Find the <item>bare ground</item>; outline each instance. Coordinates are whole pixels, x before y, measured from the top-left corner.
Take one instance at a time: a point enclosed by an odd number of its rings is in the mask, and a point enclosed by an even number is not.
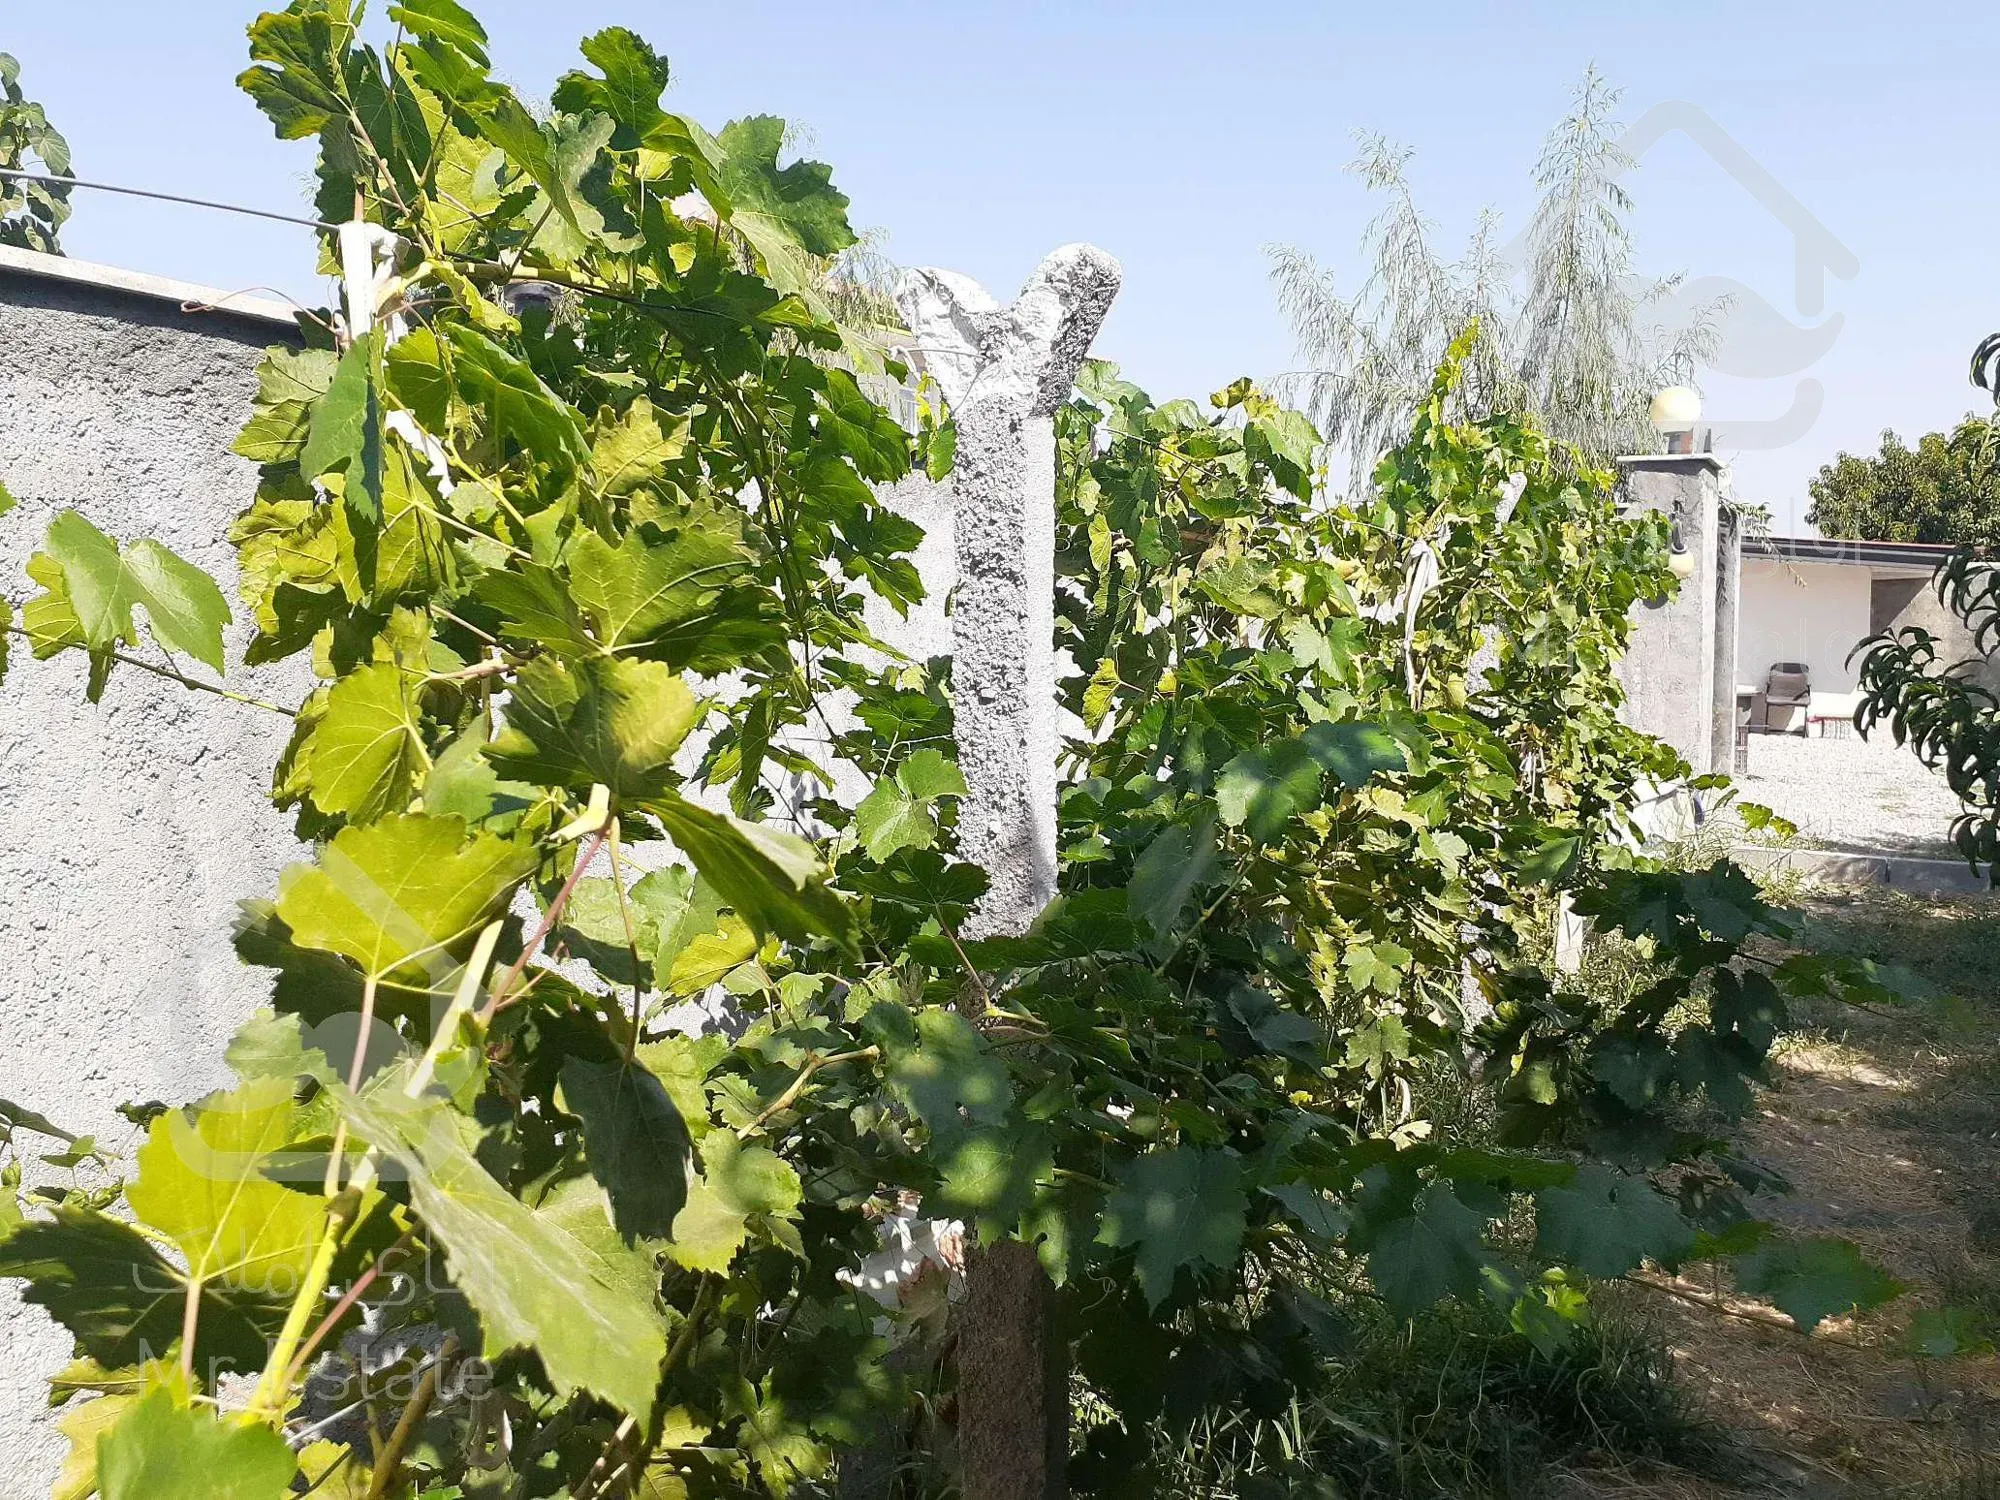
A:
[[[1651,1321],[1669,1341],[1682,1377],[1709,1413],[1737,1434],[1757,1478],[1735,1487],[1673,1474],[1605,1467],[1573,1476],[1568,1492],[1579,1497],[1711,1500],[1757,1493],[1912,1500],[2000,1500],[2000,1359],[1989,1350],[1936,1358],[1911,1351],[1910,1322],[1924,1308],[1954,1308],[1960,1324],[1989,1340],[2000,1334],[2000,899],[1917,899],[1886,892],[1822,892],[1809,899],[1806,946],[1906,964],[1939,989],[1939,1001],[1894,1015],[1829,1012],[1781,1054],[1774,1080],[1741,1133],[1748,1153],[1788,1177],[1795,1191],[1763,1211],[1798,1231],[1848,1238],[1906,1285],[1905,1295],[1871,1314],[1828,1321],[1807,1338],[1767,1305],[1739,1296],[1710,1268],[1614,1290],[1613,1313]]]

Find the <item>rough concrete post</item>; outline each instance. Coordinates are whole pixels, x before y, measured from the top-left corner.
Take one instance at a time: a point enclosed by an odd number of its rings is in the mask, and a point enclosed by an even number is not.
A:
[[[1736,773],[1738,652],[1743,521],[1736,509],[1724,499],[1718,506],[1715,536],[1714,658],[1711,771],[1731,774]]]
[[[1662,739],[1677,750],[1700,775],[1715,767],[1718,642],[1717,627],[1721,463],[1708,453],[1621,458],[1625,498],[1629,508],[1659,510],[1676,522],[1694,569],[1672,600],[1636,606],[1634,630],[1619,670],[1627,692],[1626,719],[1635,727]],[[1733,735],[1733,681],[1730,720]]]
[[[1023,933],[1056,893],[1057,710],[1054,653],[1054,412],[1063,404],[1120,284],[1114,259],[1088,245],[1070,245],[1045,258],[1013,305],[1002,309],[978,284],[947,271],[911,270],[898,287],[898,304],[958,426],[954,477],[956,589],[953,620],[953,696],[960,765],[969,787],[958,820],[961,852],[986,870],[991,888],[966,924],[972,937]],[[1064,1494],[1068,1428],[1065,1345],[1054,1318],[1054,1292],[1031,1246],[1005,1241],[971,1252],[959,1345],[959,1440],[964,1500],[1047,1500]]]
[[[953,618],[954,700],[960,765],[970,789],[960,810],[960,851],[987,871],[992,887],[967,925],[970,936],[1020,933],[1055,895],[1057,713],[1054,656],[1054,412],[1070,395],[1074,380],[1120,284],[1115,260],[1089,245],[1069,245],[1047,256],[1011,307],[1002,308],[976,283],[953,273],[923,268],[906,273],[898,289],[898,303],[957,424],[958,442],[954,476],[957,584]]]

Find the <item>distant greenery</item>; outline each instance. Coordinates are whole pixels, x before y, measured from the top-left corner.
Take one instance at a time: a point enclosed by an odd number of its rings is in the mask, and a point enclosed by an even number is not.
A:
[[[1828,537],[1990,546],[2000,541],[2000,454],[1987,420],[1968,416],[1950,433],[1928,433],[1911,449],[1892,431],[1884,431],[1880,452],[1873,456],[1838,455],[1808,486],[1814,503],[1806,518]]]
[[[1690,382],[1715,353],[1723,302],[1700,303],[1673,324],[1662,306],[1682,285],[1678,275],[1649,280],[1636,276],[1629,222],[1633,202],[1618,178],[1633,165],[1619,146],[1618,91],[1592,69],[1580,81],[1569,112],[1548,135],[1534,171],[1538,199],[1517,258],[1510,257],[1496,212],[1484,211],[1461,258],[1446,260],[1435,246],[1437,226],[1418,206],[1406,171],[1412,152],[1378,135],[1364,135],[1350,169],[1387,202],[1363,239],[1372,264],[1356,292],[1338,295],[1333,272],[1305,250],[1285,244],[1269,247],[1281,307],[1292,325],[1303,369],[1292,377],[1303,406],[1358,481],[1407,433],[1449,344],[1475,320],[1481,334],[1467,362],[1458,401],[1472,420],[1502,411],[1531,413],[1548,433],[1602,463],[1621,453],[1650,451],[1657,439],[1647,420],[1651,399],[1663,386]]]
[[[72,171],[69,144],[50,124],[43,106],[26,98],[19,84],[19,63],[13,56],[0,52],[0,168],[35,170],[66,177]],[[13,179],[0,179],[0,244],[59,254],[59,230],[70,214],[68,186]]]

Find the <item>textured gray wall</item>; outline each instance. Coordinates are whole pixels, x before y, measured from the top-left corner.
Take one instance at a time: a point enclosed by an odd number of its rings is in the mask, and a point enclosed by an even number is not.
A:
[[[1673,745],[1699,775],[1709,770],[1716,745],[1718,571],[1719,567],[1720,465],[1707,455],[1621,458],[1624,499],[1630,510],[1655,509],[1679,520],[1684,540],[1693,557],[1696,569],[1673,598],[1657,606],[1635,606],[1633,635],[1618,671],[1627,695],[1624,717],[1628,723]]]
[[[84,702],[82,657],[35,662],[17,636],[0,702],[0,1093],[126,1157],[139,1138],[115,1107],[152,1098],[180,1104],[228,1081],[222,1052],[239,1021],[268,996],[268,975],[239,964],[229,939],[237,899],[267,893],[300,848],[264,793],[289,721],[120,666],[99,706]],[[290,330],[270,317],[181,310],[202,289],[0,250],[0,476],[21,503],[0,521],[0,586],[17,607],[36,590],[22,571],[54,513],[74,507],[120,541],[150,535],[215,575],[236,608],[236,567],[223,533],[254,493],[255,468],[226,451],[248,411],[258,357]],[[0,1500],[46,1496],[66,1446],[49,1421],[45,1379],[68,1360],[68,1338],[5,1281],[0,1298]],[[873,601],[867,619],[879,637],[920,660],[952,650],[946,602],[954,580],[951,488],[914,476],[886,492],[886,502],[927,530],[916,559],[930,596],[905,619]],[[304,695],[304,673],[291,666],[254,671],[233,665],[230,686],[284,704]],[[245,619],[230,628],[227,657],[236,664],[250,629]],[[868,785],[849,774],[837,794],[857,801]],[[838,701],[827,706],[836,727],[851,721]]]
[[[184,1101],[225,1081],[221,1050],[238,1021],[262,999],[268,980],[238,964],[228,938],[236,899],[267,892],[297,844],[263,793],[289,721],[120,667],[99,705],[84,702],[82,657],[35,662],[17,637],[0,699],[0,1093],[122,1153],[137,1135],[114,1111],[121,1101]],[[120,540],[149,534],[218,577],[234,609],[237,577],[223,531],[254,491],[255,469],[225,451],[248,411],[258,355],[287,330],[252,315],[183,312],[177,300],[0,269],[0,477],[21,503],[0,521],[0,587],[17,606],[35,591],[21,570],[55,512],[73,506]],[[46,1377],[68,1360],[68,1339],[37,1310],[23,1307],[10,1280],[0,1295],[0,1498],[46,1496],[65,1445],[46,1421]],[[265,673],[261,685],[281,702],[297,697],[297,687]],[[249,627],[241,619],[230,629],[229,660],[237,661]],[[233,668],[231,684],[256,693],[260,675]]]
[[[2000,653],[1982,655],[1977,651],[1971,631],[1940,601],[1928,577],[1920,579],[1875,579],[1873,585],[1871,631],[1919,626],[1939,638],[1939,659],[1949,663],[1978,661],[1970,676],[1991,691],[2000,693]]]

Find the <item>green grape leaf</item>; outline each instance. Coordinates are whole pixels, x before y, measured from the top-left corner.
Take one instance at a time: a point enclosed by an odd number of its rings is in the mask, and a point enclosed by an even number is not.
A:
[[[731,1383],[728,1403],[741,1417],[741,1444],[756,1464],[765,1486],[781,1500],[793,1493],[800,1482],[817,1478],[827,1470],[831,1453],[810,1435],[805,1412],[796,1410],[782,1395],[761,1391],[740,1377]]]
[[[690,423],[687,414],[676,414],[664,430],[649,399],[642,396],[633,401],[621,417],[599,427],[592,444],[590,463],[601,493],[608,497],[625,496],[656,481],[686,450]]]
[[[671,76],[668,64],[643,39],[624,27],[609,27],[583,39],[579,49],[584,57],[602,71],[602,79],[578,72],[566,73],[558,84],[552,101],[557,109],[575,114],[593,110],[609,115],[629,134],[615,140],[623,148],[645,137],[665,118],[659,104]]]
[[[592,532],[580,537],[569,556],[569,592],[588,617],[600,648],[609,652],[649,642],[674,642],[712,612],[723,593],[747,574],[749,559],[738,532],[722,517],[710,517],[685,527],[665,541],[655,541],[636,528],[615,549]]]
[[[935,1149],[939,1180],[937,1190],[925,1194],[927,1211],[968,1221],[984,1241],[1011,1236],[1032,1210],[1038,1186],[1050,1178],[1054,1167],[1051,1140],[1045,1130],[1018,1131],[977,1127],[958,1133]]]
[[[571,657],[588,657],[599,649],[561,574],[536,562],[522,562],[505,570],[486,573],[474,584],[474,597],[501,616],[501,631],[508,639],[545,646],[558,654]]]
[[[460,392],[469,403],[483,412],[494,436],[513,439],[525,451],[546,462],[565,457],[579,464],[588,460],[589,450],[574,411],[543,383],[531,366],[473,328],[455,323],[447,330]]]
[[[389,6],[388,17],[415,36],[439,39],[455,46],[481,67],[487,66],[487,34],[477,19],[454,0],[403,0],[400,4]]]
[[[1343,960],[1343,968],[1349,984],[1358,994],[1372,989],[1386,996],[1396,993],[1414,958],[1410,951],[1385,938],[1366,943],[1356,943],[1348,949]]]
[[[1109,715],[1115,703],[1122,680],[1116,658],[1108,656],[1101,660],[1088,681],[1083,695],[1082,716],[1087,729],[1095,731]]]
[[[667,1252],[670,1258],[687,1269],[723,1274],[754,1228],[766,1228],[795,1219],[802,1200],[801,1183],[793,1168],[767,1148],[742,1143],[732,1131],[719,1129],[705,1136],[700,1147],[702,1169],[675,1224]]]
[[[1361,722],[1339,722],[1321,721],[1310,724],[1300,737],[1306,751],[1321,769],[1332,774],[1347,788],[1360,788],[1379,772],[1404,769],[1407,757],[1402,745],[1377,725]]]
[[[934,807],[942,796],[964,796],[969,790],[957,766],[936,749],[926,747],[909,756],[891,777],[883,777],[855,809],[853,829],[871,858],[880,863],[904,848],[926,849],[933,846],[940,832]]]
[[[504,912],[514,889],[536,866],[536,852],[491,834],[468,837],[460,818],[406,813],[368,825],[343,828],[322,850],[317,864],[293,864],[281,874],[276,909],[297,946],[341,955],[356,962],[365,974],[432,986],[442,970],[447,978],[481,926]]]
[[[26,1221],[0,1240],[0,1276],[24,1279],[23,1301],[42,1307],[73,1336],[78,1351],[108,1368],[128,1367],[174,1346],[180,1338],[186,1299],[186,1280],[143,1235],[126,1224],[80,1207],[57,1205],[50,1219]],[[268,1305],[218,1284],[203,1285],[197,1332],[196,1367],[261,1368],[289,1301]]]
[[[970,1125],[997,1126],[1007,1121],[1014,1097],[1006,1066],[984,1046],[970,1023],[954,1009],[931,1006],[914,1014],[914,1045],[892,1050],[886,1072],[886,1084],[938,1138],[955,1135]]]
[[[831,169],[818,162],[799,161],[781,169],[777,164],[785,133],[785,121],[772,116],[755,116],[729,122],[715,139],[722,156],[714,170],[729,199],[729,220],[756,248],[769,264],[795,254],[794,246],[815,257],[832,257],[858,242],[847,216],[848,198],[831,186]]]
[[[99,1440],[97,1469],[100,1500],[276,1500],[288,1493],[298,1465],[283,1437],[267,1425],[226,1421],[210,1408],[181,1406],[166,1389],[156,1388],[131,1407]]]
[[[1285,609],[1284,601],[1275,590],[1274,581],[1268,569],[1248,558],[1239,557],[1227,563],[1206,569],[1196,577],[1196,587],[1212,601],[1235,614],[1268,620],[1277,618]]]
[[[659,1283],[658,1246],[648,1243],[628,1244],[613,1225],[610,1200],[599,1182],[587,1174],[561,1179],[533,1205],[537,1217],[572,1238],[587,1258],[597,1279],[637,1304],[654,1305]]]
[[[958,430],[954,419],[948,418],[931,428],[923,443],[923,466],[926,477],[934,483],[941,483],[950,476],[955,467],[958,447]]]
[[[676,980],[677,965],[701,938],[729,936],[733,931],[748,932],[742,923],[724,919],[721,900],[712,885],[681,865],[650,871],[633,886],[627,896],[644,928],[644,955],[654,962],[657,985],[672,993],[689,993],[683,986],[693,978],[691,970]]]
[[[338,1076],[324,1050],[307,1042],[304,1026],[297,1014],[278,1014],[268,1009],[259,1009],[237,1030],[226,1049],[225,1062],[244,1083],[277,1078],[292,1086],[301,1078],[310,1077],[323,1086],[332,1083]]]
[[[247,1083],[234,1092],[211,1095],[188,1112],[173,1110],[157,1119],[137,1156],[138,1178],[127,1187],[127,1200],[140,1220],[171,1237],[183,1251],[189,1276],[283,1303],[304,1281],[324,1229],[326,1201],[317,1191],[299,1192],[264,1175],[280,1164],[296,1116],[292,1079],[267,1078]]]
[[[1252,459],[1264,463],[1281,486],[1302,498],[1309,497],[1314,457],[1320,445],[1320,436],[1304,413],[1282,408],[1268,415],[1255,418],[1244,428],[1245,449]]]
[[[310,480],[337,471],[344,474],[343,501],[351,512],[366,522],[378,522],[382,516],[384,416],[379,379],[380,335],[372,331],[359,338],[342,354],[328,389],[312,409],[307,439],[298,456],[301,474]]]
[[[885,408],[866,394],[850,372],[836,367],[825,369],[818,416],[819,429],[847,456],[863,479],[873,483],[890,483],[905,476],[911,468],[911,441],[908,433]]]
[[[15,1130],[24,1129],[70,1144],[79,1140],[77,1136],[54,1123],[44,1115],[12,1101],[0,1097],[0,1142],[10,1141]]]
[[[558,1391],[587,1390],[645,1422],[650,1410],[666,1346],[662,1321],[651,1304],[638,1298],[628,1283],[607,1281],[580,1245],[506,1191],[474,1158],[458,1132],[452,1112],[384,1087],[358,1096],[339,1090],[339,1109],[357,1135],[393,1159],[407,1177],[413,1208],[447,1251],[452,1279],[478,1312],[488,1358],[522,1346],[535,1349]]]
[[[1855,1245],[1829,1236],[1771,1241],[1733,1262],[1737,1291],[1766,1298],[1795,1321],[1802,1331],[1809,1332],[1823,1319],[1880,1305],[1899,1295],[1903,1288],[1892,1276],[1867,1261]]]
[[[475,722],[441,749],[426,774],[422,791],[424,811],[434,815],[455,815],[463,819],[469,828],[508,834],[543,793],[532,784],[502,779],[484,752],[488,742],[484,724]]]
[[[700,1037],[672,1034],[639,1045],[635,1059],[661,1082],[692,1136],[698,1141],[712,1130],[708,1098],[703,1086],[709,1071],[728,1049],[728,1041],[718,1033]]]
[[[1233,828],[1244,828],[1253,838],[1265,843],[1277,838],[1292,817],[1318,803],[1323,772],[1302,743],[1296,739],[1241,754],[1225,765],[1216,785],[1216,801],[1223,823]]]
[[[647,802],[645,808],[656,815],[671,838],[722,900],[756,932],[805,943],[815,932],[844,943],[851,939],[852,917],[844,902],[824,885],[827,869],[810,842],[767,824],[745,822],[670,794]]]
[[[693,996],[722,981],[734,970],[755,956],[760,945],[755,933],[740,919],[731,916],[720,918],[717,930],[694,935],[669,959],[660,959],[656,965],[656,977],[660,988],[670,995]]]
[[[1574,866],[1584,841],[1577,835],[1555,835],[1543,839],[1534,851],[1521,857],[1518,867],[1523,879],[1536,883],[1553,885],[1563,879]]]
[[[313,803],[322,811],[364,822],[407,810],[428,767],[418,697],[422,676],[396,662],[378,662],[360,668],[335,681],[299,758]]]
[[[1671,1266],[1693,1246],[1694,1234],[1673,1204],[1656,1191],[1643,1177],[1625,1176],[1597,1164],[1580,1167],[1570,1185],[1545,1188],[1537,1196],[1538,1249],[1545,1257],[1605,1280],[1622,1275],[1649,1260]]]
[[[47,657],[69,646],[89,650],[108,673],[108,653],[121,643],[138,645],[132,609],[143,606],[152,635],[163,647],[189,655],[220,674],[224,667],[222,631],[232,616],[219,588],[210,576],[149,538],[133,542],[123,550],[77,511],[64,511],[50,523],[44,549],[29,560],[28,573],[46,590],[25,605],[22,619],[37,657]],[[102,689],[98,663],[93,663],[93,682]]]
[[[1114,1247],[1135,1246],[1138,1278],[1150,1305],[1156,1307],[1170,1295],[1177,1271],[1207,1266],[1222,1269],[1235,1265],[1248,1210],[1239,1157],[1229,1150],[1183,1146],[1139,1155],[1118,1171],[1116,1187],[1106,1198],[1099,1240]]]
[[[679,781],[672,759],[703,711],[684,680],[663,663],[625,658],[592,658],[572,666],[544,656],[530,661],[518,672],[506,711],[507,724],[484,752],[500,772],[528,782],[586,790],[596,783],[607,786],[615,799],[628,802],[662,794]]]
[[[657,1078],[642,1066],[572,1057],[563,1062],[561,1077],[563,1107],[583,1120],[585,1157],[591,1174],[609,1193],[617,1231],[629,1242],[642,1238],[666,1238],[687,1197],[690,1135],[678,1109]]]
[[[280,139],[297,140],[315,134],[344,109],[341,99],[318,76],[329,60],[333,47],[330,17],[323,11],[288,11],[262,14],[249,27],[250,55],[257,64],[239,76],[237,81],[274,123]]]
[[[1405,1318],[1418,1314],[1451,1292],[1470,1297],[1478,1292],[1484,1259],[1482,1243],[1485,1222],[1444,1184],[1434,1183],[1424,1188],[1415,1212],[1392,1221],[1375,1233],[1368,1259],[1369,1277],[1394,1313]]]
[[[1303,1183],[1280,1183],[1261,1190],[1281,1204],[1289,1216],[1307,1236],[1329,1246],[1335,1245],[1351,1223],[1349,1214],[1321,1192]]]
[[[1215,879],[1220,867],[1214,836],[1214,816],[1209,814],[1191,828],[1170,825],[1155,836],[1136,861],[1127,892],[1127,910],[1163,937],[1174,928],[1193,891]]]

